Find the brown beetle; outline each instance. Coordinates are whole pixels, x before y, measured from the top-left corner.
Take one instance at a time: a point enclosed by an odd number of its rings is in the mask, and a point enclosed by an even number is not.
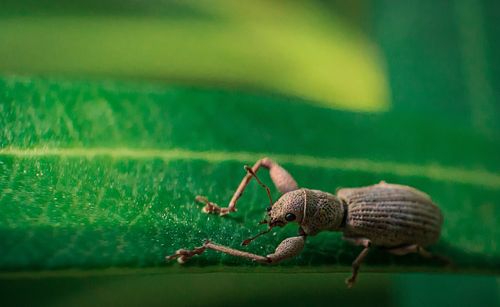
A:
[[[434,256],[422,248],[434,243],[439,239],[443,218],[440,210],[432,201],[428,195],[412,187],[382,182],[371,186],[339,189],[336,195],[321,191],[299,188],[292,176],[283,168],[269,158],[262,158],[251,168],[246,166],[247,174],[243,179],[226,208],[222,208],[200,196],[195,199],[205,204],[203,212],[224,215],[236,211],[236,203],[253,176],[266,190],[271,201],[271,206],[268,210],[268,219],[262,222],[268,224],[268,229],[249,239],[243,241],[243,245],[247,245],[255,238],[270,231],[275,226],[283,226],[290,222],[297,222],[299,226],[299,236],[288,238],[282,241],[272,254],[265,256],[257,255],[223,246],[207,241],[203,246],[190,250],[180,249],[173,255],[167,257],[167,261],[176,258],[182,264],[193,256],[203,253],[206,249],[210,249],[262,263],[274,263],[298,255],[303,249],[307,236],[312,236],[321,231],[342,231],[344,240],[365,247],[352,264],[352,275],[345,281],[350,288],[354,283],[360,266],[372,246],[379,246],[396,255],[404,255],[410,253],[418,253],[427,259]],[[262,183],[255,174],[261,166],[269,169],[271,179],[282,195],[273,205],[269,188]]]

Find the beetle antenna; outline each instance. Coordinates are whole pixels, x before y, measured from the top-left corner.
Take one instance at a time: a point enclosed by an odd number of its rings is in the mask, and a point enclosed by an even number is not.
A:
[[[259,225],[267,224],[270,222],[268,220],[264,219],[257,224]]]
[[[272,229],[272,227],[269,227],[268,229],[261,232],[254,236],[243,241],[242,244],[244,246],[249,245],[252,241],[260,236],[265,234],[271,231]]]
[[[270,201],[270,205],[272,206],[274,202],[273,201],[271,195],[271,193],[269,187],[262,182],[260,180],[257,176],[255,172],[252,169],[252,168],[247,165],[244,166],[244,167],[247,172],[252,175],[263,188],[265,188],[266,191]]]

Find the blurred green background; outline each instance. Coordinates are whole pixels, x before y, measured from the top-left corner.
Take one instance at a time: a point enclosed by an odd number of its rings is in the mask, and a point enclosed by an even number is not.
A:
[[[440,162],[484,170],[496,175],[500,170],[500,25],[500,2],[494,1],[221,1],[32,1],[3,0],[0,4],[0,74],[8,80],[3,82],[5,99],[16,95],[9,92],[10,76],[20,76],[11,80],[34,80],[33,88],[47,84],[33,76],[57,77],[55,83],[78,79],[103,81],[114,79],[159,88],[167,84],[212,90],[216,89],[283,98],[277,109],[290,99],[291,110],[306,110],[293,102],[314,106],[318,118],[343,117],[341,133],[357,133],[377,126],[373,134],[382,135],[389,132],[379,128],[398,129],[383,122],[393,120],[405,128],[415,125],[406,143],[403,136],[396,140],[403,144],[400,156],[411,161]],[[200,274],[163,274],[158,269],[105,273],[50,273],[28,274],[5,272],[0,278],[1,300],[12,305],[91,305],[95,303],[171,305],[266,304],[281,302],[291,305],[418,305],[456,305],[498,306],[500,292],[497,257],[489,265],[493,276],[415,274],[367,274],[357,288],[347,291],[342,283],[346,273],[293,274],[275,273],[232,274],[226,273]],[[485,228],[491,237],[477,239],[479,250],[498,255],[498,232],[487,225],[498,225],[498,177],[493,176],[490,187],[481,195],[481,189],[471,190],[477,194],[456,193],[470,202],[477,196],[482,199],[481,216],[490,216],[489,221],[470,219],[464,229]],[[358,146],[353,142],[334,154],[357,157],[364,151],[367,158],[397,159],[398,153]],[[248,145],[250,150],[278,152],[288,143],[280,143],[274,147],[266,144]],[[323,144],[318,150],[304,149],[307,153],[332,155],[333,145]],[[300,141],[314,140],[306,126],[303,132],[293,128]],[[1,145],[40,145],[10,140],[4,130]],[[443,185],[447,196],[455,193],[456,187]],[[192,146],[197,149],[211,149],[200,143]],[[242,99],[241,104],[250,107],[249,99]],[[304,179],[308,170],[297,169]],[[192,100],[204,100],[202,92]],[[474,242],[468,237],[467,245],[472,247]],[[390,144],[391,139],[386,139],[382,146]],[[435,134],[442,137],[441,144]]]

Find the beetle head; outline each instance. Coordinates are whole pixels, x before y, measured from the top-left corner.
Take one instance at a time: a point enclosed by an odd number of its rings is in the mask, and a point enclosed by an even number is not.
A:
[[[248,245],[255,239],[260,236],[270,232],[275,226],[283,227],[288,223],[297,221],[300,225],[303,220],[305,212],[305,194],[303,189],[287,192],[267,210],[268,219],[261,222],[261,224],[268,224],[268,229],[261,232],[254,236],[243,241],[241,245]]]
[[[299,189],[283,194],[280,199],[274,203],[272,207],[268,208],[268,218],[269,216],[268,224],[271,228],[277,226],[281,227],[285,225],[290,222],[297,222],[301,224],[304,218],[305,210],[305,196],[304,189]]]
[[[271,196],[270,189],[263,183],[262,183],[253,170],[253,169],[245,165],[245,170],[256,179],[259,184],[265,189],[270,201],[271,207],[268,207],[267,212],[269,219],[261,222],[260,224],[268,224],[268,229],[263,231],[256,235],[243,241],[242,245],[249,245],[253,240],[262,235],[270,232],[272,228],[278,226],[282,227],[289,222],[302,221],[305,213],[305,193],[303,189],[293,191],[285,193],[279,200],[274,203]]]

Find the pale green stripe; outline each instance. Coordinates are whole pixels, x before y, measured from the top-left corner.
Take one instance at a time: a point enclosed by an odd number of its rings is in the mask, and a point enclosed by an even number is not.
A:
[[[464,1],[454,0],[455,13],[457,17],[458,34],[461,41],[459,45],[461,53],[463,70],[467,96],[467,100],[470,105],[472,119],[472,123],[481,131],[490,135],[495,131],[491,128],[495,126],[495,121],[498,117],[496,113],[494,102],[494,93],[491,81],[488,75],[488,70],[490,66],[487,55],[487,40],[485,32],[484,18],[482,11],[483,5],[478,1]]]
[[[70,158],[92,158],[100,156],[116,158],[141,159],[161,159],[166,161],[179,160],[201,160],[214,163],[228,161],[235,161],[243,163],[251,163],[267,155],[280,163],[316,168],[321,168],[396,175],[406,177],[424,177],[432,180],[475,185],[496,189],[500,189],[500,175],[495,173],[477,169],[467,169],[443,166],[436,164],[427,164],[423,165],[404,163],[375,161],[364,159],[350,159],[330,157],[323,158],[305,155],[292,155],[250,152],[206,151],[194,151],[182,149],[165,149],[161,150],[153,149],[107,148],[40,148],[24,149],[11,147],[0,149],[0,156],[29,157],[43,157],[50,156]]]

